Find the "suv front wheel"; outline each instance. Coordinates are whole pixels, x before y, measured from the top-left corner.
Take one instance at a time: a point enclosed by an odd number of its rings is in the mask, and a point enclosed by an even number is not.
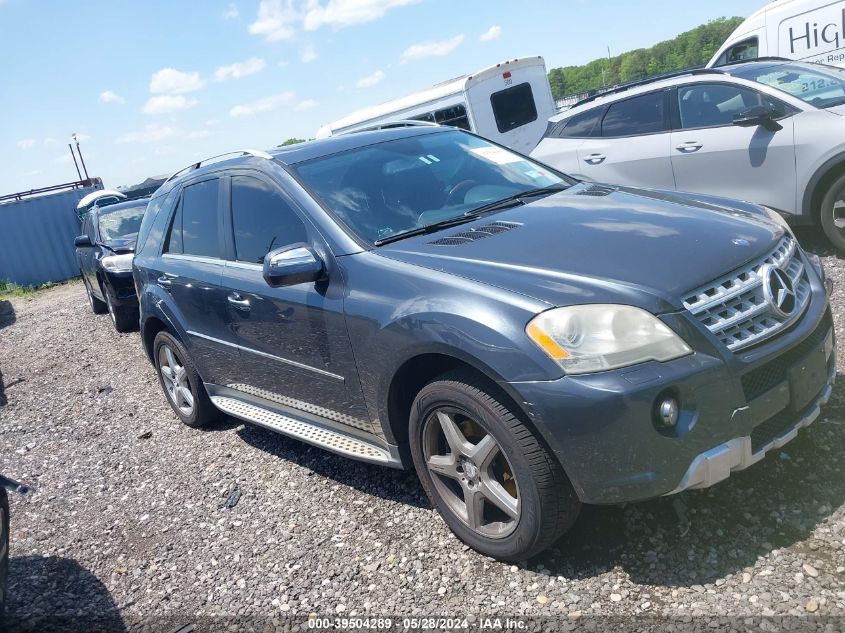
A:
[[[820,211],[820,223],[827,237],[834,247],[840,251],[845,253],[845,174],[843,174],[831,185],[822,201]]]
[[[410,418],[410,446],[415,467],[427,495],[452,531],[463,541],[481,553],[502,560],[525,560],[545,549],[571,527],[578,514],[579,503],[572,487],[561,467],[533,432],[494,394],[496,390],[469,373],[458,371],[446,375],[424,387],[413,402]]]

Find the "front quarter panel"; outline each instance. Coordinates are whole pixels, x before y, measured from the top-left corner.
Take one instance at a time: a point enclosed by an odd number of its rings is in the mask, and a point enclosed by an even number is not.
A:
[[[372,252],[364,252],[356,255],[338,258],[348,282],[345,309],[349,331],[361,379],[363,391],[371,417],[387,427],[388,392],[393,376],[406,361],[423,354],[442,354],[464,361],[498,382],[549,380],[562,376],[560,368],[530,341],[523,329],[532,316],[550,307],[545,303],[477,282],[386,258]]]

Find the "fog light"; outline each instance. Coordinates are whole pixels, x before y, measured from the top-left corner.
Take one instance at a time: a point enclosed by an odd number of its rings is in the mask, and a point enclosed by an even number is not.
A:
[[[833,282],[831,278],[825,278],[824,281],[824,286],[827,296],[831,296],[833,289]]]
[[[665,428],[672,428],[677,424],[679,417],[679,404],[675,398],[668,397],[658,403],[657,412],[657,419],[659,424]]]

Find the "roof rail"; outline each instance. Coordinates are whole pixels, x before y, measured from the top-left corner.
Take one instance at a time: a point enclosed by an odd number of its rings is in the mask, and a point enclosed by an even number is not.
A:
[[[166,184],[172,180],[185,173],[199,169],[201,166],[225,157],[246,156],[251,156],[259,158],[270,159],[274,158],[268,153],[260,150],[246,149],[242,149],[215,155],[192,164],[172,174],[162,185]]]
[[[440,127],[439,124],[433,122],[417,120],[395,120],[356,129],[342,132],[337,136],[349,134],[379,130],[406,127]]]
[[[658,75],[644,79],[622,84],[587,97],[577,102],[572,106],[573,108],[592,101],[600,97],[626,91],[630,89],[664,80],[691,75],[706,74],[718,74],[722,72],[717,68],[711,68],[695,67],[680,71]]]

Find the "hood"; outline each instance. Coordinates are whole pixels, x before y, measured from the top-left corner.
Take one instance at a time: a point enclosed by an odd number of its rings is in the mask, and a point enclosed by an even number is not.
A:
[[[614,302],[636,305],[656,313],[681,309],[684,294],[768,252],[784,234],[783,227],[769,219],[758,206],[711,197],[581,183],[564,191],[523,206],[485,216],[469,224],[396,242],[375,250],[379,255],[482,282],[538,299],[551,305]]]
[[[136,238],[134,237],[109,240],[102,243],[104,246],[118,254],[133,253],[135,250],[136,242]]]
[[[830,107],[824,109],[827,111],[841,116],[845,116],[845,104],[839,105]]]

